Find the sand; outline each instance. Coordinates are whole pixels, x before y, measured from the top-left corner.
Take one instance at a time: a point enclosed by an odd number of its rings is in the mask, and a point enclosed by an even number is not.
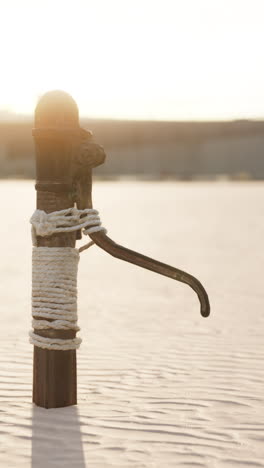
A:
[[[186,286],[114,259],[95,247],[82,254],[79,276],[79,320],[83,342],[78,355],[78,406],[51,410],[38,408],[31,404],[32,376],[32,347],[28,342],[28,330],[30,326],[30,298],[31,248],[29,218],[34,208],[35,199],[33,182],[1,182],[1,263],[0,303],[1,313],[0,342],[0,467],[149,468],[201,467],[216,468],[264,467],[264,354],[263,341],[264,319],[263,309],[264,225],[263,219],[264,183],[170,183],[96,182],[94,190],[94,204],[98,209],[111,237],[127,246],[196,275],[206,287],[211,298],[212,314],[210,318],[204,320],[199,314],[199,305],[195,294]]]

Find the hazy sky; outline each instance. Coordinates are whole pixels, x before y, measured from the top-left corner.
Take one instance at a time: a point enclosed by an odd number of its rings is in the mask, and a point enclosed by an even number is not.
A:
[[[0,0],[0,64],[1,68],[0,89],[0,109],[6,108],[21,113],[32,113],[39,95],[51,89],[62,89],[71,93],[78,103],[81,115],[96,117],[155,119],[204,119],[264,118],[264,63],[263,59],[264,31],[264,0],[62,0]]]

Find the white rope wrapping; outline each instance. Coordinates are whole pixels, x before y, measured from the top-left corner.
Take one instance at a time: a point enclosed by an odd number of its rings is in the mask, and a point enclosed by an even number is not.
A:
[[[29,221],[32,225],[32,242],[35,247],[37,244],[37,236],[49,236],[55,233],[71,232],[79,230],[82,230],[83,234],[88,235],[100,231],[106,232],[105,228],[101,226],[101,222],[98,211],[94,209],[89,209],[79,210],[75,207],[50,213],[40,210],[36,210]],[[79,249],[83,251],[83,248]]]
[[[84,234],[88,234],[99,231],[107,231],[101,225],[100,219],[97,211],[92,209],[78,210],[74,208],[48,213],[37,209],[31,218],[33,250],[32,261],[32,329],[39,330],[53,330],[70,330],[79,331],[80,329],[77,324],[77,277],[79,257],[79,252],[88,246],[78,249],[67,247],[37,247],[37,236],[48,236],[58,232],[69,232],[76,231],[81,229]],[[34,345],[45,349],[56,350],[65,350],[78,349],[82,340],[79,338],[63,339],[40,336],[32,330],[30,334],[30,342]]]
[[[32,258],[33,262],[32,297],[32,327],[36,330],[45,330],[49,329],[54,330],[79,330],[77,323],[77,276],[79,257],[79,253],[77,249],[71,248],[61,248],[33,247],[33,253]],[[30,342],[36,346],[48,349],[63,350],[76,349],[80,346],[81,338],[67,339],[63,339],[43,337],[31,331],[30,334]]]

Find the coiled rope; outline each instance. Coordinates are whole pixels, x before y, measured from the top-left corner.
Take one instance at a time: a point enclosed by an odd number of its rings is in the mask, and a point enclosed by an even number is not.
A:
[[[36,210],[30,220],[32,227],[32,241],[33,245],[32,266],[32,328],[36,330],[70,330],[79,331],[77,312],[77,277],[80,252],[94,243],[92,241],[79,249],[68,247],[37,247],[37,236],[49,236],[55,233],[70,232],[81,230],[83,234],[88,235],[95,232],[107,230],[101,224],[100,218],[97,210],[91,209],[79,210],[74,207],[69,209],[48,213],[41,210]],[[32,330],[29,334],[31,344],[45,349],[56,350],[67,350],[78,349],[81,343],[81,338],[65,339],[53,338],[40,336]]]

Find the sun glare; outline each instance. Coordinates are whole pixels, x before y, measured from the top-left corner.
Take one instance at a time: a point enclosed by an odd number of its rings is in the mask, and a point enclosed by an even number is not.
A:
[[[81,115],[106,118],[172,119],[220,119],[250,117],[263,117],[263,89],[264,73],[262,52],[264,4],[262,0],[151,0],[132,1],[118,0],[98,0],[94,2],[78,0],[74,2],[56,1],[10,0],[1,5],[1,70],[0,109],[7,108],[18,113],[32,113],[38,97],[49,89],[62,89],[72,94],[79,104]]]

